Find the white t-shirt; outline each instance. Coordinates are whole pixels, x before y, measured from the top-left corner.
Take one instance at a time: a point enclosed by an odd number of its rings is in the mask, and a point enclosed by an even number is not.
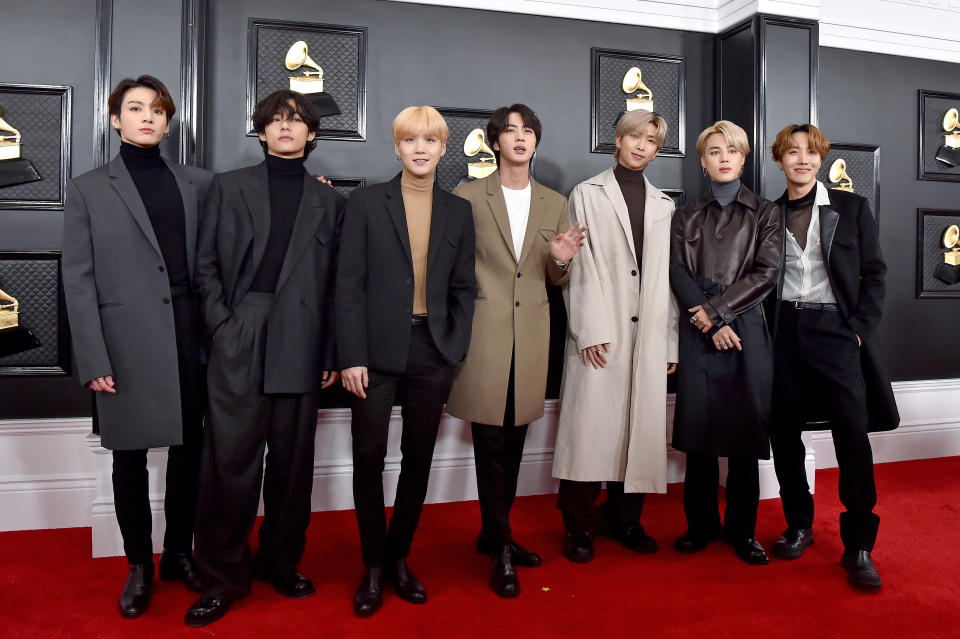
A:
[[[531,193],[531,185],[529,181],[524,189],[510,189],[501,185],[502,190],[508,214],[514,248],[514,254],[518,262],[521,254],[530,211]]]

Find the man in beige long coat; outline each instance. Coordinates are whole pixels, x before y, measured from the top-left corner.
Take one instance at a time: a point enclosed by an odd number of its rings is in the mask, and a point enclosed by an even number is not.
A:
[[[482,524],[476,550],[492,557],[490,588],[501,597],[513,597],[519,594],[519,583],[514,566],[538,566],[541,557],[512,541],[509,514],[516,493],[518,473],[528,424],[543,415],[549,350],[550,317],[546,284],[557,285],[567,281],[569,263],[583,241],[583,231],[576,225],[567,231],[566,198],[534,181],[529,174],[529,165],[541,136],[541,125],[535,113],[526,105],[516,104],[496,110],[486,127],[500,169],[488,177],[458,187],[454,193],[471,201],[476,232],[476,272],[478,287],[469,352],[458,370],[447,404],[448,413],[471,422]]]
[[[558,501],[567,531],[563,554],[572,561],[583,563],[593,559],[593,536],[597,530],[607,532],[631,550],[643,553],[657,552],[657,542],[639,524],[646,492],[666,492],[666,374],[673,373],[677,359],[678,309],[669,284],[670,228],[674,202],[650,183],[642,172],[665,142],[666,124],[662,117],[640,110],[626,113],[617,125],[617,165],[575,186],[568,204],[570,221],[589,226],[589,239],[576,259],[565,293],[569,319],[558,431],[554,457],[553,475],[561,480]],[[608,501],[600,510],[595,504],[603,481],[607,481]]]

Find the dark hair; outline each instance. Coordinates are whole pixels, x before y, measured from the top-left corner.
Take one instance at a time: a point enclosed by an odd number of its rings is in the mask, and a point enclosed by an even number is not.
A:
[[[262,134],[270,123],[273,117],[278,114],[287,119],[292,118],[296,113],[308,127],[308,131],[316,134],[319,130],[320,119],[309,100],[303,94],[287,89],[280,89],[269,94],[256,105],[252,118],[254,129],[258,134]],[[316,147],[316,139],[307,141],[304,151],[304,158]],[[259,141],[265,154],[269,153],[266,141]]]
[[[499,107],[492,115],[486,127],[487,131],[488,144],[492,148],[509,124],[509,117],[511,113],[517,113],[520,117],[524,126],[532,129],[539,145],[542,130],[540,120],[532,109],[524,104],[517,103],[507,107]],[[500,151],[494,150],[498,166],[500,161]]]
[[[142,87],[154,90],[157,94],[155,101],[149,106],[154,107],[161,107],[169,123],[176,111],[172,96],[163,82],[151,75],[141,75],[135,79],[127,78],[122,79],[114,89],[108,99],[109,114],[119,118],[121,113],[123,98],[128,90],[135,88]],[[118,136],[121,131],[117,130]]]

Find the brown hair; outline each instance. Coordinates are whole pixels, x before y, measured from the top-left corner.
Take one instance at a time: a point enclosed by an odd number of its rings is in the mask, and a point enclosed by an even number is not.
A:
[[[829,151],[830,145],[829,141],[823,133],[815,126],[811,124],[790,124],[783,128],[777,135],[771,149],[773,159],[779,163],[788,151],[797,144],[791,138],[796,133],[803,132],[807,134],[810,147],[824,159]]]
[[[537,145],[540,141],[542,129],[541,122],[533,110],[524,104],[517,103],[507,107],[499,107],[492,115],[486,126],[488,142],[492,147],[509,125],[509,117],[511,113],[517,113],[520,117],[524,127],[528,127],[533,130]],[[500,160],[500,152],[494,148],[494,152],[498,165]]]
[[[702,131],[699,136],[696,145],[697,152],[701,157],[704,155],[709,137],[714,134],[721,134],[728,144],[745,156],[750,153],[750,147],[747,135],[743,128],[732,122],[725,120],[721,120],[716,122]]]
[[[639,109],[623,113],[617,122],[615,135],[618,139],[631,134],[645,137],[646,134],[644,130],[648,124],[653,124],[656,129],[655,139],[658,151],[662,148],[665,142],[667,131],[667,124],[664,118],[658,114]],[[619,160],[619,148],[614,151],[614,157]]]
[[[309,100],[301,93],[287,89],[279,89],[269,94],[256,105],[252,118],[254,129],[258,134],[262,134],[270,123],[276,114],[286,119],[291,119],[296,113],[308,127],[308,131],[316,134],[319,130],[320,119]],[[304,152],[306,158],[316,146],[317,140],[307,140]],[[265,155],[268,151],[267,143],[261,140],[260,143]]]
[[[159,107],[164,113],[169,123],[176,111],[171,94],[163,82],[151,75],[141,75],[135,79],[127,78],[121,80],[108,98],[108,105],[110,114],[119,118],[121,113],[123,98],[127,91],[134,88],[142,87],[150,89],[156,92],[157,96],[153,103],[148,106]]]

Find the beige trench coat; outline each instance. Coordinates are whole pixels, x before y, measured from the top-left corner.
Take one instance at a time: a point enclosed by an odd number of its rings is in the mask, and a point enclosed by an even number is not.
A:
[[[497,171],[488,177],[462,185],[454,190],[455,194],[471,202],[476,232],[476,271],[478,290],[473,319],[471,340],[467,356],[458,368],[447,404],[447,412],[461,419],[489,425],[503,425],[512,353],[515,349],[515,420],[518,425],[530,423],[543,415],[550,341],[550,311],[545,284],[563,284],[569,275],[557,266],[550,254],[550,245],[556,234],[567,230],[566,198],[531,179],[530,212],[519,259],[515,256],[509,219]]]
[[[666,364],[677,361],[678,329],[678,308],[669,283],[670,228],[674,205],[671,199],[645,180],[646,191],[642,259],[642,268],[638,268],[627,207],[612,168],[575,186],[568,204],[570,222],[577,220],[588,226],[588,241],[576,256],[565,292],[569,323],[561,397],[561,406],[552,474],[557,478],[581,481],[624,481],[626,492],[666,492]],[[602,369],[584,366],[580,352],[586,347],[609,342],[608,365]]]

